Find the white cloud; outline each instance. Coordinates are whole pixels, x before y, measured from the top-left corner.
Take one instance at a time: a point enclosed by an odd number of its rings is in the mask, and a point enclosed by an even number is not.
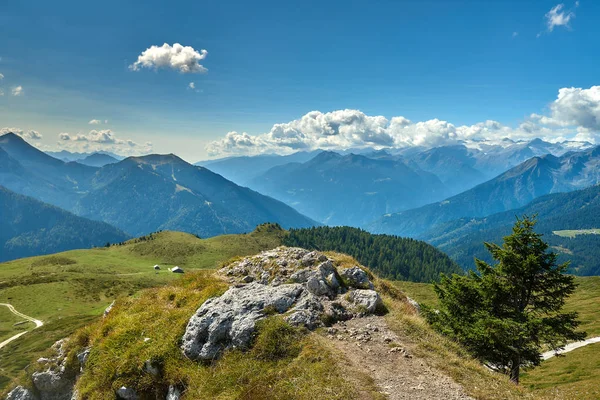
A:
[[[1,72],[0,74],[0,80],[3,80],[4,78],[4,76]]]
[[[104,120],[104,121],[96,119],[93,119],[89,121],[88,124],[93,125],[106,124],[108,124],[108,120]]]
[[[190,89],[195,89],[195,84],[194,82],[190,82],[188,86]]]
[[[471,125],[455,125],[447,121],[437,119],[415,122],[401,116],[392,117],[389,121],[385,116],[369,116],[358,110],[339,110],[326,113],[311,111],[299,119],[284,123],[275,124],[268,132],[256,135],[235,131],[229,132],[221,139],[209,143],[206,148],[210,155],[277,153],[286,154],[301,150],[323,149],[342,150],[354,148],[399,148],[411,146],[431,147],[480,141],[497,140],[508,138],[515,140],[527,140],[537,137],[551,141],[580,139],[600,144],[600,86],[595,86],[588,89],[576,88],[564,88],[559,90],[557,99],[549,105],[549,115],[533,114],[516,127],[507,126],[497,121],[489,120]]]
[[[25,131],[19,128],[13,127],[5,127],[0,129],[0,135],[3,135],[9,133],[13,133],[23,138],[23,139],[30,140],[34,141],[41,140],[43,136],[37,131],[33,130]]]
[[[512,33],[512,38],[516,38],[519,34],[519,32],[515,31]]]
[[[569,28],[570,21],[575,17],[575,13],[571,11],[565,10],[564,6],[565,5],[561,3],[553,7],[550,11],[545,14],[547,30],[550,32],[552,32],[556,26],[563,26]],[[578,5],[576,2],[576,8]]]
[[[573,87],[560,89],[556,100],[550,105],[551,117],[541,121],[541,123],[558,125],[563,126],[575,126],[595,131],[600,131],[600,86],[594,86],[588,89],[576,88]]]
[[[0,135],[3,135],[8,133],[12,133],[16,134],[20,136],[23,134],[23,130],[19,128],[13,127],[5,127],[0,129]]]
[[[12,89],[12,95],[15,96],[19,96],[23,95],[23,90],[22,86],[17,86]]]
[[[26,139],[34,140],[38,140],[42,139],[42,133],[41,135],[38,131],[32,130],[30,130],[23,134],[23,137]]]
[[[0,96],[4,96],[4,92],[1,88],[0,91]]]
[[[135,154],[145,154],[152,151],[152,142],[147,142],[144,144],[140,144],[130,139],[120,139],[109,129],[103,130],[92,130],[85,134],[80,133],[74,134],[63,132],[58,135],[59,141],[58,143],[60,147],[71,151],[88,152],[103,150],[110,151],[120,154],[132,155]]]
[[[208,52],[203,49],[197,52],[192,46],[186,46],[176,43],[172,46],[166,43],[159,47],[154,45],[147,49],[139,55],[137,61],[129,66],[130,70],[137,71],[143,68],[151,68],[155,69],[164,68],[168,68],[177,70],[182,73],[203,73],[209,71],[199,62],[206,58]]]

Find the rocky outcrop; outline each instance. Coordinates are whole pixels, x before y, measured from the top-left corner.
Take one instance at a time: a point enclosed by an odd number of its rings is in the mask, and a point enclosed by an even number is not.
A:
[[[373,313],[382,308],[381,300],[365,272],[357,266],[343,270],[341,275],[337,270],[332,259],[321,253],[297,248],[280,247],[233,263],[218,271],[233,284],[222,296],[210,299],[199,308],[189,321],[182,342],[181,349],[186,357],[196,360],[212,360],[218,358],[225,349],[245,349],[250,345],[256,322],[269,314],[281,314],[290,324],[314,329],[325,324]]]
[[[65,346],[68,340],[64,339],[56,342],[52,347],[54,354],[52,357],[46,357],[38,359],[38,363],[42,370],[34,372],[31,377],[31,381],[32,385],[35,390],[30,390],[20,386],[17,387],[10,392],[6,399],[11,400],[70,400],[77,399],[77,395],[74,390],[77,374],[82,369],[89,354],[89,349],[85,350],[77,355],[79,366],[67,366]]]
[[[29,389],[25,388],[22,386],[18,386],[13,389],[13,390],[9,392],[6,398],[6,400],[38,400],[38,397],[33,394]]]

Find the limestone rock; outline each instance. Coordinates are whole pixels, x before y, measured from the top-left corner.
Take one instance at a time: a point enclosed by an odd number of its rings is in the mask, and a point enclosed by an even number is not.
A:
[[[110,312],[114,306],[115,305],[115,301],[113,301],[105,310],[103,314],[103,317],[106,317]]]
[[[80,372],[82,371],[89,357],[90,352],[91,350],[90,348],[86,348],[81,352],[77,354],[77,358],[79,362],[80,366]]]
[[[369,279],[367,273],[358,266],[353,266],[355,267],[348,268],[341,271],[340,275],[343,281],[349,286],[354,288],[363,289],[374,289],[374,285],[372,283]]]
[[[366,273],[357,266],[346,270],[346,281],[353,283],[348,289],[340,283],[340,276],[333,262],[322,253],[296,248],[279,247],[232,263],[218,271],[233,284],[222,296],[205,301],[189,321],[182,342],[181,349],[186,357],[196,360],[212,360],[219,357],[223,351],[231,348],[244,349],[249,346],[257,321],[272,313],[283,314],[288,323],[313,329],[334,322],[374,312],[382,301],[374,290],[366,289],[355,290],[354,287],[373,288]],[[348,301],[345,295],[348,291]]]
[[[407,296],[407,300],[410,305],[415,309],[417,313],[421,313],[419,312],[421,311],[419,303],[413,299]]]
[[[181,396],[181,391],[175,386],[171,385],[170,387],[169,385],[168,392],[166,398],[166,400],[179,400]]]
[[[34,385],[40,394],[41,400],[70,400],[72,396],[72,391],[75,381],[65,376],[64,367],[56,371],[50,370],[33,373],[32,378]]]
[[[365,289],[359,289],[349,292],[348,298],[350,302],[351,302],[357,306],[361,314],[371,314],[375,312],[382,305],[382,301],[379,295],[375,290]]]
[[[298,284],[290,284],[278,286],[263,285],[255,282],[239,288],[232,287],[220,297],[210,299],[202,305],[188,323],[181,348],[187,357],[193,359],[211,360],[218,357],[221,351],[230,348],[246,348],[250,342],[256,321],[264,317],[265,308],[271,308],[280,313],[287,311],[295,302],[304,289]]]
[[[21,386],[16,386],[13,390],[9,392],[6,398],[6,400],[38,400],[38,397],[34,394],[28,389]]]

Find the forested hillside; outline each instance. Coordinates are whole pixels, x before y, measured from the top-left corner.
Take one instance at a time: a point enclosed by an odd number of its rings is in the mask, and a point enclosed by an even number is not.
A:
[[[0,262],[13,259],[62,251],[81,248],[89,248],[95,246],[103,246],[108,242],[119,242],[127,239],[128,235],[116,228],[106,223],[79,217],[59,208],[13,192],[0,185]]]
[[[487,242],[500,243],[503,236],[509,235],[516,216],[529,215],[537,215],[538,223],[536,229],[559,255],[559,262],[571,261],[570,271],[578,275],[600,275],[600,235],[591,233],[585,234],[583,232],[600,228],[600,186],[596,185],[586,189],[572,192],[552,194],[541,197],[521,208],[491,215],[484,218],[464,218],[441,225],[423,235],[423,239],[441,249],[465,269],[474,268],[474,257],[490,262],[489,255],[482,243]]]
[[[412,239],[386,235],[374,235],[360,229],[348,227],[317,227],[305,229],[291,229],[288,236],[284,240],[284,244],[288,246],[294,246],[323,251],[336,251],[351,255],[361,263],[368,266],[380,276],[392,279],[425,282],[437,281],[441,272],[448,274],[453,273],[463,273],[462,269],[445,254],[434,247],[424,242]]]

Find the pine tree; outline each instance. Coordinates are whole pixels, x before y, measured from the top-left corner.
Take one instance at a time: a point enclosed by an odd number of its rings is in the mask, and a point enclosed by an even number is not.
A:
[[[433,326],[461,342],[472,354],[491,367],[509,374],[512,382],[518,384],[521,367],[533,367],[540,364],[542,350],[546,348],[556,350],[562,347],[569,341],[582,340],[586,333],[575,331],[579,323],[576,312],[568,313],[561,312],[567,298],[577,289],[573,276],[565,274],[569,263],[557,265],[557,254],[548,251],[548,246],[534,230],[536,219],[525,216],[515,222],[511,235],[504,237],[503,246],[485,243],[486,248],[497,262],[492,265],[480,260],[475,260],[478,273],[472,272],[466,276],[443,276],[439,284],[434,285],[440,301],[440,310],[427,309],[426,314]]]

